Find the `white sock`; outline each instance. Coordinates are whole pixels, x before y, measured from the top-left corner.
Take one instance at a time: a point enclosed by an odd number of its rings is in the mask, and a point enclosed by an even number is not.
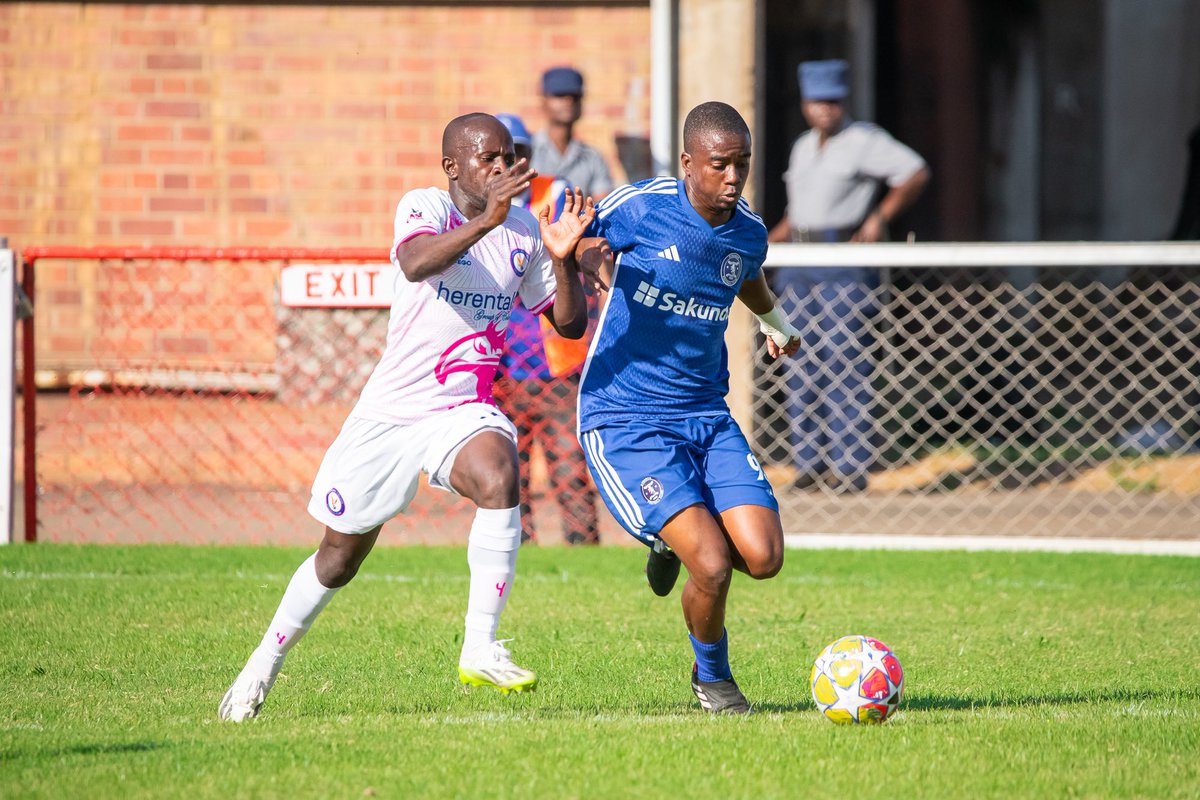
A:
[[[261,677],[273,679],[280,670],[285,656],[311,626],[317,616],[339,589],[326,587],[318,580],[315,566],[316,552],[300,565],[291,579],[275,614],[260,644],[250,658],[250,663]]]
[[[500,618],[508,599],[514,577],[521,532],[520,513],[519,506],[507,509],[478,509],[469,536],[467,557],[470,570],[470,586],[462,652],[460,664],[478,648],[494,641]]]

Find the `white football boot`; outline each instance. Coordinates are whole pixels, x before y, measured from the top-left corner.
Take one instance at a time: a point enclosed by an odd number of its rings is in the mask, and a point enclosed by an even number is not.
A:
[[[263,703],[275,680],[274,676],[266,679],[260,677],[248,663],[240,673],[224,696],[219,707],[219,719],[238,722],[257,717]]]
[[[500,640],[478,648],[471,655],[459,661],[459,679],[462,684],[473,686],[493,686],[503,693],[533,691],[536,687],[538,680],[535,673],[513,663],[510,652],[503,644],[509,640]]]

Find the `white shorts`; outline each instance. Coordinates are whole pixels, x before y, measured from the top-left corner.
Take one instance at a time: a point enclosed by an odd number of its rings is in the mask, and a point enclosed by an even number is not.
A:
[[[486,430],[497,430],[517,442],[517,431],[512,422],[494,406],[481,403],[467,403],[411,425],[402,426],[354,417],[348,418],[324,457],[314,482],[308,510],[314,518],[336,531],[349,534],[364,533],[382,524],[406,509],[416,493],[421,472],[428,474],[430,486],[453,492],[449,479],[458,452],[475,435]]]

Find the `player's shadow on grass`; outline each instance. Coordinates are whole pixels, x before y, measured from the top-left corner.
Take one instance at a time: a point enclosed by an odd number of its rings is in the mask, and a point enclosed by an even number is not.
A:
[[[810,701],[790,703],[782,703],[766,702],[760,703],[751,701],[751,706],[756,713],[778,713],[783,714],[790,713],[811,712],[816,710],[815,705]],[[697,707],[692,706],[693,709]]]
[[[37,749],[0,751],[0,760],[5,761],[22,757],[55,758],[74,755],[100,755],[123,754],[152,751],[168,747],[167,742],[139,741],[123,743],[92,743],[71,745],[43,750]]]
[[[1115,690],[1100,690],[1091,693],[1075,692],[1035,695],[982,697],[923,694],[906,695],[900,705],[900,711],[959,710],[978,708],[1013,708],[1103,703],[1133,703],[1149,701],[1174,700],[1185,702],[1195,702],[1200,699],[1200,690],[1142,690],[1119,689]],[[753,703],[754,710],[764,713],[793,713],[815,711],[815,705],[809,701],[790,703]]]
[[[1123,702],[1131,703],[1156,700],[1195,700],[1200,698],[1200,691],[1174,690],[1169,691],[1118,689],[1089,692],[1069,692],[1035,695],[984,697],[917,694],[905,697],[901,704],[901,709],[915,710],[956,710],[976,708],[1028,707]]]

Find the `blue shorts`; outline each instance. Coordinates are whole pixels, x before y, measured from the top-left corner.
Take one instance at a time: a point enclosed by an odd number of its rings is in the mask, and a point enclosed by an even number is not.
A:
[[[779,510],[772,488],[740,429],[727,412],[688,419],[610,423],[580,434],[589,470],[609,510],[628,532],[646,544],[654,544],[662,527],[676,514],[689,506],[703,504],[714,515],[739,505],[757,505]]]

